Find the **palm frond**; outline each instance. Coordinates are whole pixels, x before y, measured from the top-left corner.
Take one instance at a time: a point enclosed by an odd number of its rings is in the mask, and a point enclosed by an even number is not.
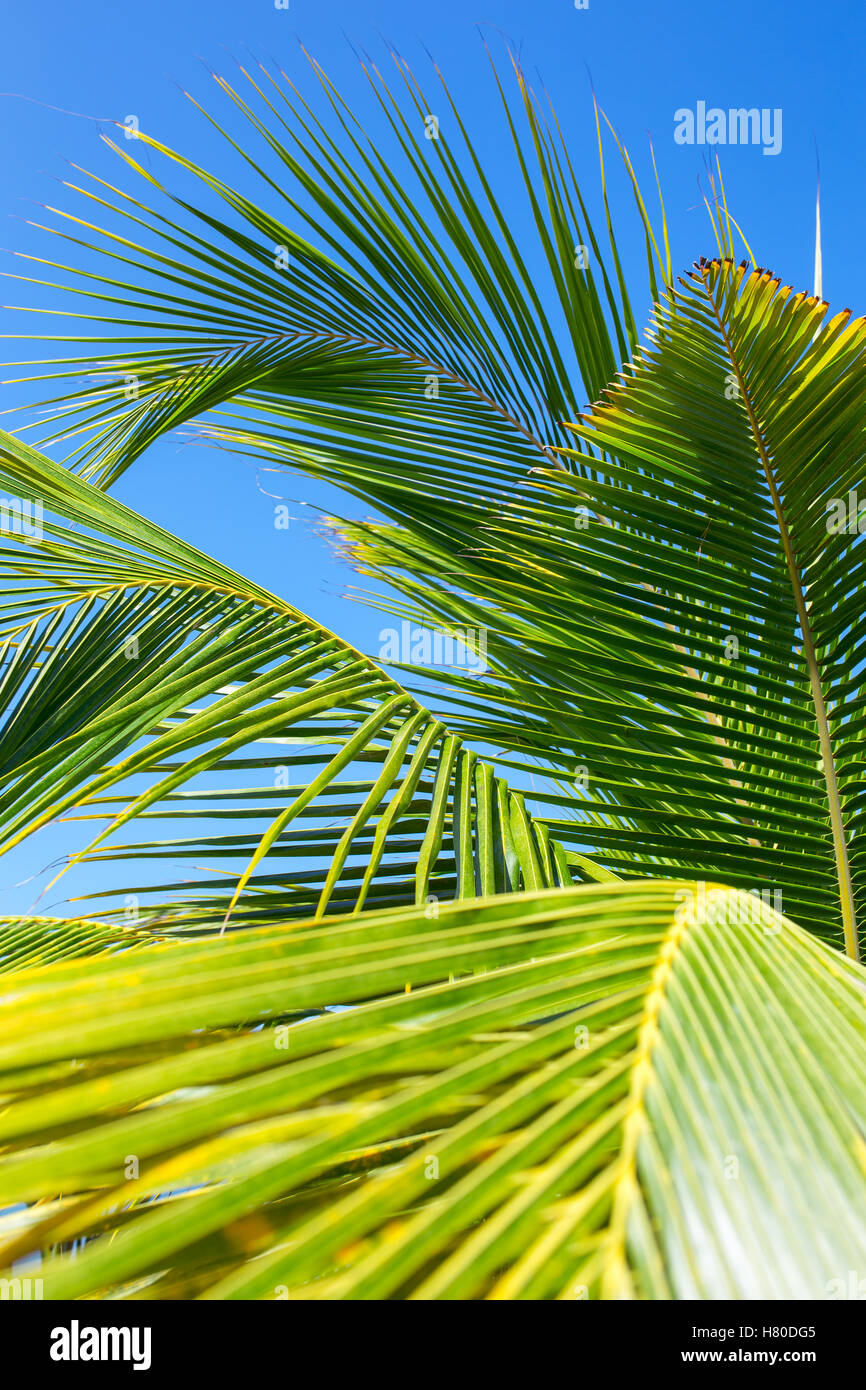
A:
[[[8,973],[61,961],[128,951],[155,942],[152,934],[131,924],[101,922],[90,919],[62,919],[54,917],[33,917],[13,918],[0,918],[0,973]]]
[[[484,624],[496,671],[481,700],[459,676],[448,678],[449,721],[464,734],[511,750],[502,765],[519,767],[532,758],[561,780],[561,796],[538,796],[549,824],[568,842],[556,808],[572,808],[590,851],[618,872],[702,873],[773,895],[795,919],[856,951],[864,885],[860,822],[863,817],[863,560],[857,493],[863,465],[866,323],[845,311],[828,320],[826,303],[793,291],[766,273],[719,261],[699,265],[657,306],[647,347],[572,428],[579,474],[539,474],[485,532],[482,568],[446,566],[432,547],[419,547],[411,574],[389,527],[340,523],[359,569],[398,584],[407,598],[393,607],[404,619]]]
[[[157,946],[135,956],[62,964],[14,976],[14,997],[0,1004],[0,1066],[6,1106],[0,1119],[0,1204],[35,1201],[30,1222],[0,1245],[2,1264],[40,1250],[45,1298],[684,1298],[820,1299],[862,1262],[866,1238],[861,1142],[866,1116],[863,1034],[866,973],[748,895],[707,886],[648,883],[584,887],[444,905],[435,921],[415,907],[341,920],[255,928],[227,939]],[[63,1071],[75,1059],[74,1085]]]
[[[0,548],[0,571],[9,581],[0,617],[0,823],[5,851],[58,818],[95,824],[97,833],[72,862],[123,859],[140,872],[151,861],[206,860],[210,880],[124,887],[125,897],[154,899],[141,913],[152,927],[170,917],[172,930],[192,929],[219,910],[236,922],[391,904],[570,883],[574,877],[564,851],[527,812],[522,797],[371,661],[282,600],[258,588],[8,435],[0,435],[0,486],[41,518],[38,535],[17,534]],[[147,839],[118,844],[118,832],[138,827]],[[575,876],[609,874],[583,859]]]
[[[393,79],[365,60],[373,116],[355,114],[312,57],[308,64],[328,119],[321,118],[286,73],[241,67],[237,87],[213,75],[241,123],[240,139],[206,113],[265,200],[260,208],[234,186],[142,132],[139,138],[170,176],[192,179],[189,197],[141,167],[128,141],[112,146],[130,171],[147,182],[142,198],[88,176],[75,190],[88,202],[83,217],[61,212],[59,236],[99,252],[78,280],[80,334],[65,334],[66,343],[99,343],[95,353],[40,366],[38,380],[63,382],[72,388],[56,399],[56,439],[84,437],[72,464],[103,487],[109,486],[160,432],[204,415],[212,437],[220,437],[224,401],[233,438],[252,418],[257,452],[288,445],[293,463],[312,475],[339,482],[421,537],[455,553],[474,547],[480,519],[507,500],[532,467],[551,462],[551,446],[568,442],[561,424],[580,409],[582,390],[597,396],[638,341],[609,213],[607,254],[594,230],[555,112],[532,90],[512,54],[515,99],[490,61],[505,141],[513,148],[517,188],[530,237],[518,246],[513,212],[487,180],[481,148],[470,136],[441,73],[429,98],[404,60],[392,52]],[[638,197],[639,226],[650,224]],[[53,274],[64,263],[43,261]]]

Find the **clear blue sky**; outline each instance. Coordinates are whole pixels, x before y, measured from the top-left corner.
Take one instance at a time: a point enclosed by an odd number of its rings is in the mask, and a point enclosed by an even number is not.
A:
[[[426,46],[445,72],[494,178],[508,176],[509,152],[498,125],[493,139],[494,98],[474,21],[502,31],[548,87],[592,202],[597,207],[589,70],[601,103],[628,145],[640,177],[650,184],[647,133],[652,135],[679,267],[714,249],[697,186],[703,151],[673,142],[674,110],[697,105],[783,109],[783,145],[778,157],[764,156],[758,146],[721,149],[729,201],[760,263],[802,288],[811,288],[814,245],[815,139],[821,154],[824,293],[834,307],[866,311],[862,228],[866,225],[862,151],[866,145],[866,7],[862,1],[732,0],[717,8],[679,0],[589,0],[589,9],[577,11],[572,0],[410,0],[293,0],[284,11],[268,0],[149,0],[145,5],[83,0],[67,5],[5,0],[0,68],[1,246],[50,256],[57,246],[16,218],[43,217],[32,201],[74,205],[54,179],[66,176],[65,158],[117,179],[117,162],[100,146],[98,117],[123,120],[134,113],[145,130],[218,171],[225,148],[174,84],[217,108],[216,90],[198,58],[230,74],[233,54],[277,59],[293,77],[304,71],[296,40],[301,38],[351,100],[362,95],[362,81],[346,35],[375,50],[378,29],[424,74]],[[258,491],[252,465],[209,449],[182,449],[172,439],[162,443],[116,487],[121,499],[295,603],[360,647],[375,653],[383,617],[339,597],[352,578],[316,529],[312,508],[291,507],[298,519],[288,534],[272,529],[273,501]],[[33,889],[10,890],[10,884],[41,867],[67,840],[52,829],[41,847],[0,870],[0,910],[27,909]],[[264,488],[339,511],[339,500],[319,486],[261,474]],[[24,426],[26,392],[6,386],[0,420],[12,432]],[[3,313],[3,332],[36,331],[32,320]],[[22,303],[21,288],[0,292],[3,302]],[[21,356],[20,346],[0,344],[5,359]],[[637,240],[625,249],[636,266],[642,249]],[[614,210],[628,208],[624,187]]]

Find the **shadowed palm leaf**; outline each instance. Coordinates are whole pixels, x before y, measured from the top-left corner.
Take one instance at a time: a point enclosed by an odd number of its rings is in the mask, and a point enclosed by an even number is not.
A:
[[[127,885],[123,894],[158,896],[150,921],[171,917],[171,930],[212,923],[215,910],[248,920],[500,891],[573,882],[565,851],[526,812],[523,798],[366,658],[291,607],[178,540],[11,437],[0,434],[0,486],[44,507],[43,537],[16,537],[0,550],[9,586],[0,621],[3,646],[0,819],[6,851],[57,817],[82,816],[104,824],[86,853],[87,861],[121,858],[140,868],[150,861],[206,858],[229,890],[201,881],[185,884],[179,901],[171,884]],[[107,837],[154,822],[179,834],[121,845]],[[611,875],[572,853],[578,877]]]

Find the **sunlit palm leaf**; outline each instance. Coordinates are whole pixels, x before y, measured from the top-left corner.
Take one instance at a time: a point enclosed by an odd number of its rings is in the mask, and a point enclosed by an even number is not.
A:
[[[91,919],[67,920],[50,917],[27,917],[23,918],[0,918],[0,972],[16,971],[64,960],[126,951],[154,941],[153,935],[130,925],[98,922]]]
[[[863,535],[851,508],[863,469],[866,385],[866,322],[845,312],[824,323],[827,308],[765,274],[715,262],[702,265],[665,298],[655,315],[649,346],[573,430],[580,438],[581,478],[559,474],[533,481],[489,535],[488,561],[497,574],[482,586],[473,574],[478,609],[495,605],[500,627],[487,636],[502,678],[489,683],[481,703],[465,682],[455,682],[467,713],[454,721],[464,732],[543,757],[563,776],[586,775],[576,789],[586,841],[612,868],[699,872],[778,895],[788,913],[856,953],[857,915],[863,906],[864,594]],[[466,608],[448,601],[443,583],[436,605],[443,621],[459,621]],[[375,569],[382,556],[375,533],[358,536]]]
[[[861,1263],[866,1246],[862,1135],[866,1121],[863,1002],[866,974],[748,895],[671,883],[598,886],[442,906],[436,919],[409,908],[331,923],[255,928],[227,939],[152,948],[136,957],[60,965],[15,976],[15,998],[0,1008],[0,1062],[7,1105],[0,1120],[0,1203],[42,1200],[45,1215],[2,1245],[2,1262],[91,1236],[85,1248],[56,1254],[41,1267],[46,1298],[122,1295],[258,1298],[493,1297],[824,1298]],[[32,1090],[30,1078],[78,1058],[77,1082]],[[356,1007],[328,1014],[336,999]]]

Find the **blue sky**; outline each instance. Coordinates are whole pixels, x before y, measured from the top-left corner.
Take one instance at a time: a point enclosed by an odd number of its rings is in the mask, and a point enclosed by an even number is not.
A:
[[[99,142],[100,120],[136,115],[145,130],[217,170],[225,148],[175,84],[218,109],[213,83],[201,61],[230,75],[234,55],[273,58],[299,79],[306,68],[296,42],[301,38],[350,100],[362,94],[362,81],[348,37],[375,51],[383,33],[423,75],[429,49],[454,89],[466,123],[482,147],[489,174],[507,187],[511,155],[493,118],[495,100],[474,21],[511,39],[530,75],[541,77],[550,92],[594,209],[598,207],[590,83],[629,148],[642,180],[650,181],[647,135],[652,135],[671,228],[675,264],[683,267],[714,248],[698,188],[703,151],[674,141],[674,111],[696,105],[782,109],[782,152],[768,157],[755,145],[721,149],[729,202],[760,262],[798,287],[811,288],[814,246],[815,141],[821,158],[824,292],[833,307],[866,308],[866,272],[859,242],[865,214],[861,151],[866,145],[866,112],[862,98],[866,14],[860,0],[827,0],[818,7],[803,0],[733,1],[715,9],[677,0],[591,0],[583,11],[570,0],[486,0],[477,9],[460,0],[293,0],[285,11],[269,0],[152,0],[145,6],[93,0],[48,7],[30,1],[7,10],[0,66],[1,246],[39,255],[57,251],[21,218],[43,218],[35,203],[74,204],[55,180],[66,176],[68,158],[116,179],[117,163]],[[218,451],[182,448],[166,439],[122,479],[116,490],[121,499],[295,603],[361,648],[376,652],[383,617],[340,596],[352,579],[316,526],[316,507],[340,510],[340,501],[319,485],[259,474],[260,486],[295,501],[290,532],[273,530],[273,500],[258,489],[254,467]],[[43,845],[0,872],[5,910],[28,908],[33,889],[11,889],[9,885],[40,867],[64,842],[53,830]],[[1,423],[14,432],[25,427],[27,391],[4,387]],[[46,321],[3,313],[3,332],[38,331]],[[615,217],[630,219],[628,189],[621,183],[614,200]],[[639,266],[643,248],[637,235],[625,246],[628,264]],[[5,302],[26,303],[27,292],[14,286],[0,296]],[[6,360],[22,355],[16,344],[1,344]]]

